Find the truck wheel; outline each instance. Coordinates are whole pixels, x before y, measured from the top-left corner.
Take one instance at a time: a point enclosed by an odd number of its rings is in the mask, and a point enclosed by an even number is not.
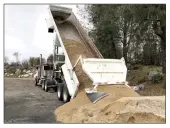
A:
[[[63,85],[59,85],[57,89],[57,96],[60,101],[64,100],[63,99],[62,95],[63,93]]]
[[[53,87],[53,89],[56,93],[57,91],[57,81],[54,79],[52,79],[52,85],[56,85],[56,87]]]
[[[71,97],[69,93],[66,85],[64,85],[63,88],[63,94],[62,98],[63,96],[63,101],[64,103],[69,102]]]
[[[37,86],[41,86],[43,81],[40,79],[37,81]]]
[[[43,80],[40,80],[40,85],[44,84],[43,83]]]
[[[57,91],[57,87],[55,87],[53,88],[56,93]]]
[[[44,91],[45,89],[45,80],[44,80],[41,86]]]
[[[45,82],[44,90],[47,92],[48,92],[49,86],[48,88],[49,82],[48,80],[46,81]]]

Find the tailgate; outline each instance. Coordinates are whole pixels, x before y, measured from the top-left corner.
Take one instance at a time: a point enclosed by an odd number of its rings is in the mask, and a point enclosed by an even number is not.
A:
[[[95,84],[124,84],[126,81],[127,68],[125,64],[125,62],[123,58],[121,59],[103,59],[89,58],[87,59],[81,59],[82,67],[84,71],[89,77],[93,82]]]

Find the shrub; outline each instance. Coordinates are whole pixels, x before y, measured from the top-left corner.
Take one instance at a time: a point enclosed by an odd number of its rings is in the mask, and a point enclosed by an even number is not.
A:
[[[15,67],[11,67],[8,69],[7,70],[8,73],[12,73],[15,74],[16,70],[16,68]]]
[[[133,70],[137,70],[141,67],[138,66],[135,66],[134,65]]]
[[[152,77],[152,81],[153,83],[157,83],[157,84],[161,83],[161,82],[163,78],[162,74],[159,73],[157,74]]]
[[[27,70],[29,67],[29,62],[26,60],[25,59],[22,63],[22,68]]]

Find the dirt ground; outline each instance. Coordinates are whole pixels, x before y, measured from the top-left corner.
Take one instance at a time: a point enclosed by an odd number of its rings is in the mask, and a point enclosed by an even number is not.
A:
[[[62,123],[60,122],[56,122],[54,112],[55,109],[63,104],[62,102],[57,100],[57,95],[54,91],[53,93],[43,91],[40,87],[35,87],[34,84],[33,80],[26,78],[28,79],[19,79],[9,78],[5,78],[4,83],[4,89],[5,94],[4,101],[4,123]]]

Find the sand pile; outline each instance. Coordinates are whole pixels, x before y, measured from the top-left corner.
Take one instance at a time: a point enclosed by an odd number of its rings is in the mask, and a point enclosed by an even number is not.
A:
[[[84,111],[80,112],[81,111],[80,107],[88,108],[90,108],[86,110],[89,110],[93,112],[93,109],[100,111],[101,111],[102,108],[111,103],[122,97],[138,97],[139,95],[135,92],[133,91],[129,88],[125,86],[119,85],[121,86],[102,86],[98,87],[98,91],[101,91],[109,93],[109,96],[100,101],[95,104],[92,104],[87,97],[84,90],[85,87],[91,87],[92,83],[90,79],[87,76],[82,70],[80,63],[76,66],[76,74],[80,83],[79,91],[75,99],[64,105],[58,108],[55,113],[57,116],[56,115],[56,120],[64,122],[77,122],[77,117],[76,119],[75,113],[83,114]],[[67,52],[71,61],[72,65],[74,65],[79,56],[82,55],[83,58],[93,58],[94,56],[86,47],[83,43],[74,41],[72,40],[64,40],[64,44]],[[81,119],[79,116],[78,117]]]
[[[157,97],[124,97],[116,101],[112,100],[108,102],[101,100],[99,104],[94,105],[92,104],[88,104],[74,110],[74,112],[70,116],[69,120],[65,120],[63,121],[74,123],[123,123],[165,123],[165,96],[161,96]]]
[[[76,121],[77,123],[76,119],[80,118],[78,115],[78,118],[75,118],[73,114],[75,114],[77,111],[77,114],[84,114],[82,113],[86,111],[81,111],[81,107],[85,108],[90,111],[93,112],[97,110],[99,110],[99,112],[102,108],[111,103],[122,97],[129,97],[133,96],[136,97],[140,96],[136,93],[135,93],[129,88],[121,86],[102,86],[98,88],[98,91],[103,91],[109,93],[109,96],[108,96],[103,99],[99,101],[96,104],[92,104],[87,97],[84,90],[80,90],[76,97],[76,98],[60,107],[56,109],[56,116],[57,114],[56,120],[69,123],[69,122],[73,122]],[[73,116],[74,118],[76,120],[73,120]],[[82,118],[84,117],[83,115]]]

